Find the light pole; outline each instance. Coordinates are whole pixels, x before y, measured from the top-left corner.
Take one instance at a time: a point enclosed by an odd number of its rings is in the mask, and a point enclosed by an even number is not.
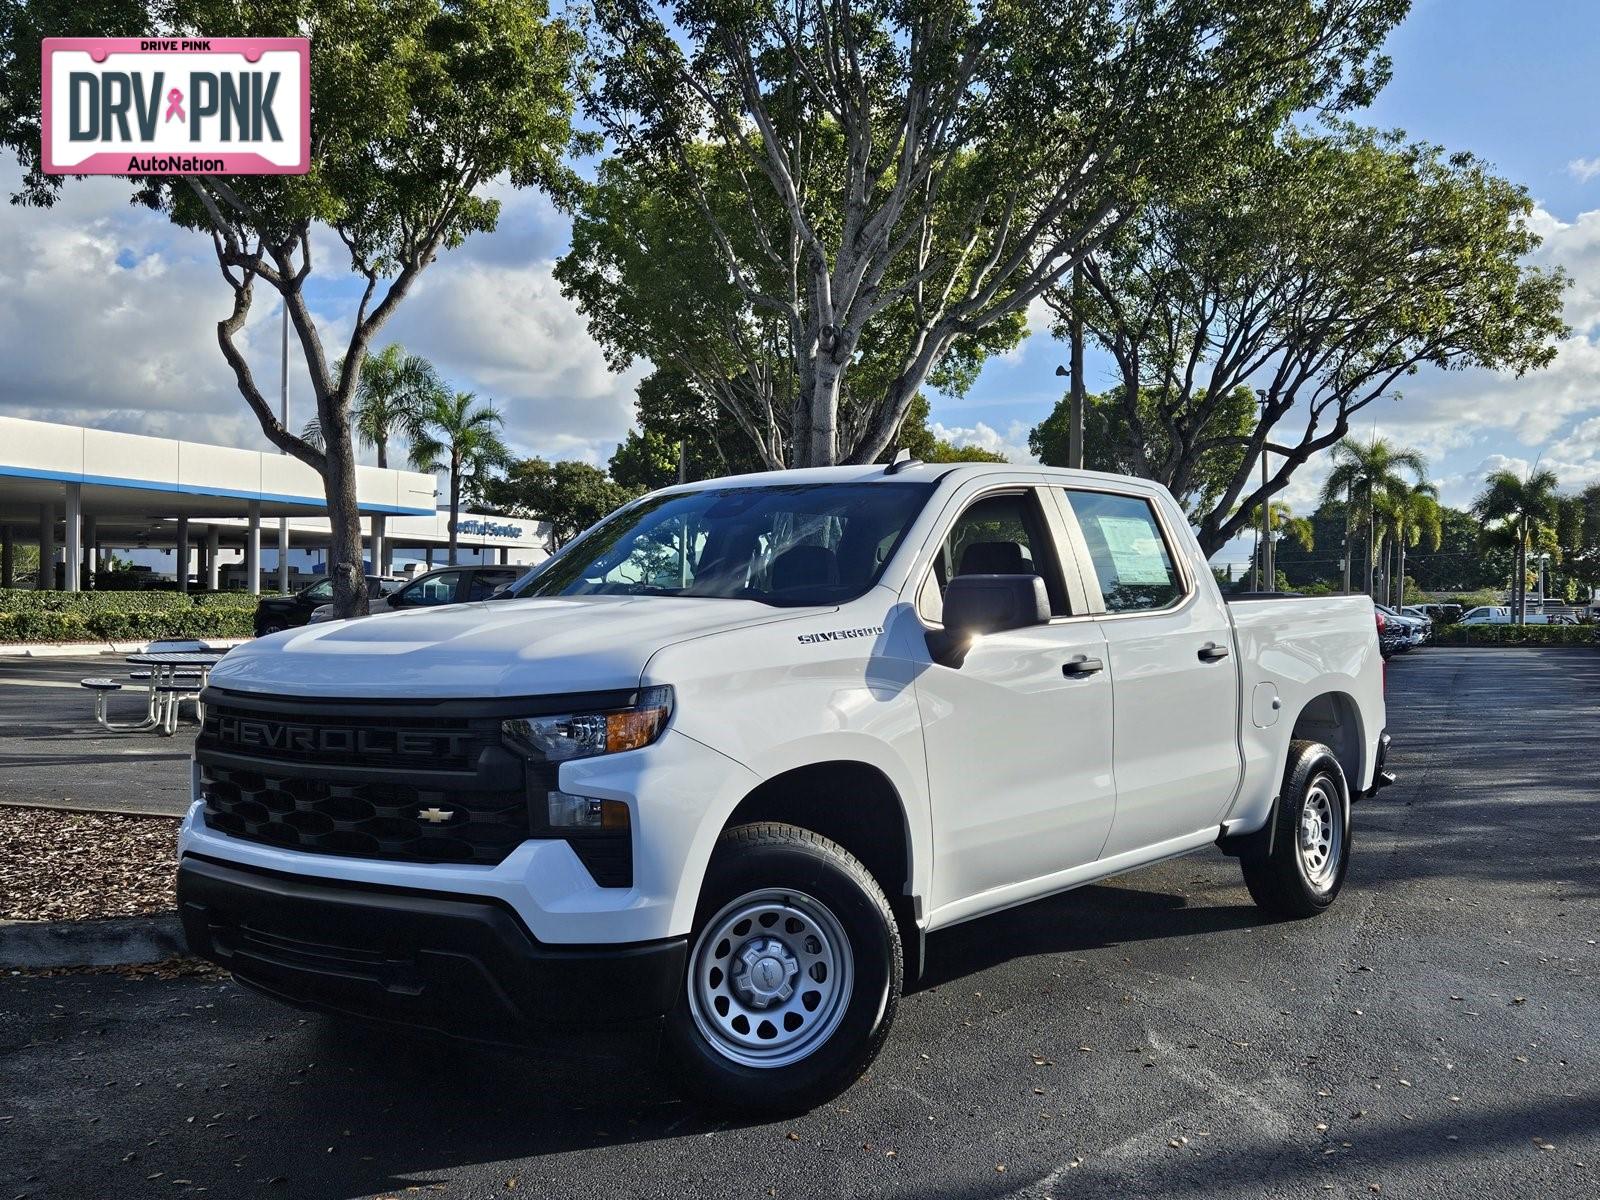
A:
[[[1069,377],[1069,401],[1068,468],[1082,469],[1084,464],[1084,412],[1085,398],[1084,375],[1084,346],[1082,312],[1083,304],[1084,272],[1082,261],[1074,266],[1072,274],[1071,313],[1069,319],[1069,354],[1070,370],[1058,365],[1055,372],[1056,377]]]
[[[1261,456],[1262,484],[1261,517],[1261,533],[1263,549],[1261,567],[1264,585],[1259,590],[1269,592],[1274,591],[1276,586],[1275,559],[1271,533],[1270,512],[1270,501],[1267,489],[1269,481],[1268,451],[1263,437]],[[1261,405],[1263,426],[1265,425],[1269,402],[1268,391],[1257,388],[1256,394]]]
[[[289,324],[286,299],[282,307],[280,358],[281,381],[280,388],[280,420],[285,430],[289,429],[289,382],[288,378]],[[278,529],[278,586],[280,594],[287,594],[289,590],[289,566],[288,561],[289,539],[288,517],[279,518]]]

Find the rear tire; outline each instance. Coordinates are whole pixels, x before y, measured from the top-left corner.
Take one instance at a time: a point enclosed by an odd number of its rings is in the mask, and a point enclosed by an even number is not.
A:
[[[665,1025],[665,1058],[674,1083],[703,1104],[743,1114],[781,1115],[803,1112],[839,1094],[861,1076],[879,1052],[893,1021],[902,985],[903,949],[889,903],[877,881],[850,852],[814,832],[783,824],[761,823],[734,827],[722,833],[702,889],[683,987]]]
[[[1246,886],[1258,907],[1275,916],[1294,919],[1315,916],[1329,907],[1342,887],[1348,866],[1351,842],[1349,790],[1343,771],[1332,751],[1321,743],[1298,740],[1291,742],[1283,786],[1275,811],[1276,826],[1270,854],[1240,860]]]

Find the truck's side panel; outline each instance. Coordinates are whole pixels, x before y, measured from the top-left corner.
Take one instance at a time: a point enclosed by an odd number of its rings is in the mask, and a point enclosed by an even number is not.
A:
[[[1249,832],[1264,824],[1283,776],[1288,744],[1293,737],[1308,736],[1329,743],[1339,756],[1353,793],[1371,787],[1378,743],[1385,722],[1381,663],[1370,601],[1361,595],[1244,601],[1228,605],[1235,626],[1244,695],[1251,698],[1241,735],[1246,775],[1227,819],[1228,832]],[[1335,730],[1324,717],[1330,710],[1340,719]],[[1313,709],[1321,697],[1336,698]],[[1273,722],[1258,726],[1255,716]]]

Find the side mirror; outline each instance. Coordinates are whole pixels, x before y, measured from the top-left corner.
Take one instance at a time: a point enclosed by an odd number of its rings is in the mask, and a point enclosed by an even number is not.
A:
[[[1047,623],[1051,616],[1049,597],[1043,579],[1037,575],[957,575],[946,586],[943,599],[943,629],[928,633],[929,648],[935,661],[958,669],[974,636]]]

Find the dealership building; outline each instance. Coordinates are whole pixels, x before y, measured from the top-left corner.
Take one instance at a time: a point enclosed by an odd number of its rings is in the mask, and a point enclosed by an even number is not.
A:
[[[323,552],[331,541],[321,478],[312,468],[286,455],[0,416],[0,587],[14,587],[18,545],[38,545],[40,566],[36,587],[92,588],[110,551],[170,550],[177,588],[261,590],[264,533],[278,565],[276,584],[287,588],[293,551]],[[433,474],[358,465],[356,486],[368,571],[388,575],[397,557],[442,564],[450,538],[449,513],[438,508],[439,487]],[[489,514],[461,513],[457,539],[464,561],[534,564],[546,557],[547,528],[540,522]]]

